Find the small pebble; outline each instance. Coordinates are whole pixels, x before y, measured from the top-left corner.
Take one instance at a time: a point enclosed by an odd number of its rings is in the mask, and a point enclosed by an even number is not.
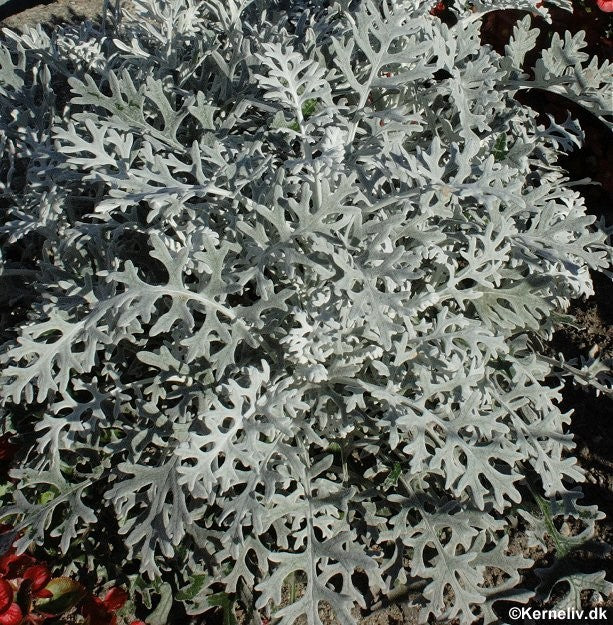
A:
[[[567,537],[571,535],[572,533],[571,529],[568,523],[563,523],[563,524],[560,530],[560,534]]]

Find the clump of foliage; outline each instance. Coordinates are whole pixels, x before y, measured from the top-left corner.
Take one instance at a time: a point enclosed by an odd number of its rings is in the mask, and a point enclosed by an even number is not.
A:
[[[490,9],[517,8],[547,16],[537,0],[499,0],[447,7],[448,25],[423,1],[133,0],[130,10],[98,27],[89,24],[5,34],[0,49],[0,188],[2,195],[2,404],[5,417],[31,446],[10,473],[18,488],[0,514],[17,525],[19,550],[36,541],[69,553],[80,550],[110,578],[109,553],[186,604],[192,614],[205,610],[213,593],[253,589],[256,609],[279,607],[286,579],[300,579],[298,589],[275,615],[288,625],[304,614],[309,624],[321,623],[318,609],[328,603],[343,623],[351,622],[354,603],[365,606],[364,587],[385,594],[397,584],[423,579],[423,622],[429,615],[492,622],[496,599],[526,600],[532,593],[518,588],[520,572],[533,563],[510,549],[508,529],[523,508],[527,481],[543,503],[559,511],[578,498],[576,484],[581,478],[554,374],[559,363],[540,354],[570,300],[592,294],[589,270],[605,270],[612,258],[605,227],[586,214],[583,199],[557,163],[558,155],[581,144],[582,130],[572,118],[540,124],[535,113],[513,98],[526,87],[555,91],[607,121],[611,65],[587,58],[581,35],[554,38],[530,74],[522,66],[537,37],[528,15],[517,24],[503,56],[480,43],[480,20]],[[102,532],[114,522],[122,539],[108,548]],[[532,530],[533,542],[545,545],[547,528]],[[593,525],[594,510],[580,517],[587,533]],[[526,524],[543,518],[525,511]]]

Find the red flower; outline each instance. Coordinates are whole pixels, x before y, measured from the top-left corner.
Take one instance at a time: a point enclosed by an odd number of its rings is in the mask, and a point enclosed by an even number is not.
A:
[[[23,619],[23,615],[19,606],[17,603],[11,603],[7,610],[6,610],[0,614],[0,625],[20,625]]]
[[[85,601],[82,607],[81,612],[88,625],[116,625],[116,617],[112,613],[108,611],[102,600],[98,597],[90,596]]]
[[[125,604],[129,597],[128,593],[123,589],[119,587],[112,587],[106,594],[103,600],[103,602],[107,609],[113,611],[117,611],[121,609]]]
[[[13,601],[14,593],[13,589],[9,582],[4,579],[0,579],[0,614],[7,610]]]
[[[16,554],[15,548],[11,547],[7,553],[0,557],[0,575],[5,578],[10,579],[14,579],[22,576],[22,573],[27,569],[37,564],[36,560],[31,556],[25,553],[21,554]]]
[[[29,567],[23,574],[23,580],[29,580],[31,584],[30,589],[33,597],[40,598],[49,598],[53,596],[53,593],[45,588],[51,579],[51,574],[45,565],[35,565]]]
[[[131,622],[130,625],[147,625],[144,621],[138,620]]]
[[[445,10],[445,5],[443,1],[438,1],[430,11],[430,14],[436,16],[441,15]]]
[[[114,613],[122,608],[128,598],[128,593],[124,590],[118,587],[113,587],[108,591],[103,599],[92,596],[88,597],[82,607],[82,615],[85,617],[87,625],[117,625],[117,618]]]
[[[0,578],[0,625],[19,625],[23,618],[23,616],[18,604],[13,601],[14,597],[14,591],[12,585],[6,580]]]
[[[596,0],[596,2],[599,8],[604,12],[613,12],[613,0]]]
[[[17,554],[15,547],[11,546],[7,552],[0,558],[0,625],[42,625],[47,619],[55,617],[71,609],[81,601],[85,593],[84,588],[72,579],[63,577],[52,578],[49,568],[28,554]],[[98,621],[99,625],[115,625],[116,621],[112,619],[113,615],[109,613],[111,618],[103,621]],[[13,529],[9,526],[0,525],[0,534]],[[116,598],[109,605],[114,609],[121,602]],[[103,605],[105,616],[108,611],[101,600],[97,600]]]

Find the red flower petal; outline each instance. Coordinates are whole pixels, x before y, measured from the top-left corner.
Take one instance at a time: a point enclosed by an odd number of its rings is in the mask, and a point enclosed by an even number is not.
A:
[[[82,606],[82,611],[84,616],[88,616],[91,612],[98,611],[107,611],[101,599],[97,597],[93,596],[89,596],[84,602]]]
[[[82,606],[81,612],[88,625],[111,625],[112,621],[112,613],[107,609],[102,600],[97,597],[89,596]]]
[[[144,621],[138,620],[131,622],[130,625],[147,625]]]
[[[35,565],[29,567],[23,574],[23,578],[31,581],[32,583],[31,589],[33,593],[37,594],[40,591],[47,585],[51,578],[51,574],[45,565]]]
[[[23,619],[23,615],[19,606],[17,603],[12,603],[7,610],[0,615],[0,625],[20,625]]]
[[[106,594],[103,600],[103,602],[107,609],[112,611],[116,611],[122,608],[125,604],[129,596],[127,592],[123,589],[119,587],[112,587]]]
[[[0,579],[0,614],[6,611],[13,602],[14,591],[10,584],[4,579]]]
[[[613,0],[597,0],[597,4],[600,9],[605,12],[613,12]]]
[[[432,15],[437,16],[441,14],[445,11],[445,6],[444,2],[440,1],[439,0],[430,11],[431,16]]]
[[[21,573],[27,568],[36,564],[36,560],[31,556],[25,553],[17,555],[14,548],[11,548],[4,556],[0,557],[0,575],[9,579],[13,579],[21,576]]]

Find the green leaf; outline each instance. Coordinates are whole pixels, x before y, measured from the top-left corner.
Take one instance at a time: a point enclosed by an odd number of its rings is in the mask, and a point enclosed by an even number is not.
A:
[[[317,103],[317,99],[309,99],[304,103],[302,108],[302,112],[304,119],[309,118],[315,111]]]
[[[234,599],[230,594],[223,592],[222,592],[209,596],[208,602],[211,607],[217,606],[222,608],[223,612],[223,625],[237,625],[237,621],[234,614]]]
[[[176,596],[177,600],[182,601],[190,601],[194,599],[202,589],[206,583],[207,575],[194,575],[191,579],[189,586],[180,591]]]
[[[0,498],[6,495],[11,493],[13,489],[13,485],[9,482],[5,482],[5,483],[0,484]]]
[[[392,486],[396,485],[400,476],[402,473],[402,468],[400,462],[395,462],[392,470],[389,474],[385,480],[383,488],[385,490],[389,489]]]
[[[56,489],[51,489],[44,491],[39,497],[39,504],[43,505],[53,500],[57,495],[58,494]]]
[[[52,597],[40,600],[36,602],[36,609],[41,612],[52,615],[60,615],[77,605],[83,599],[86,594],[85,588],[77,582],[67,577],[58,577],[51,580],[44,589],[52,593]]]
[[[310,99],[305,101],[302,107],[302,114],[304,120],[308,119],[315,111],[317,104],[317,99]],[[289,126],[289,128],[297,132],[300,130],[298,122],[296,121]]]
[[[497,138],[492,152],[497,162],[503,160],[506,156],[508,152],[507,145],[507,138],[505,134],[501,134]]]

